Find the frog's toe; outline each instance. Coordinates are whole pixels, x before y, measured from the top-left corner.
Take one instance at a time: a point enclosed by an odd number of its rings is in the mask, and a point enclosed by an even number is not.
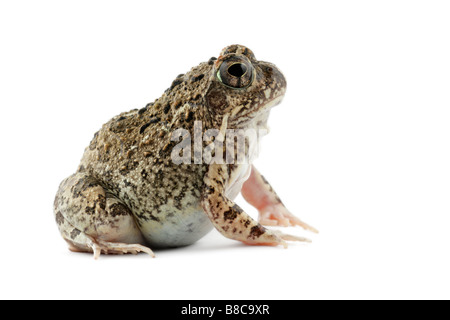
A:
[[[268,205],[259,211],[259,220],[262,225],[271,226],[280,226],[282,227],[295,226],[297,225],[305,229],[314,233],[318,233],[318,230],[302,221],[291,213],[286,208],[283,204],[279,203],[280,204]]]
[[[274,206],[268,206],[261,210],[260,211],[259,217],[259,221],[262,225],[269,226],[280,226],[284,227],[291,226],[291,221],[287,218],[285,214],[284,214],[273,205]]]
[[[136,254],[142,252],[149,254],[154,259],[155,255],[151,249],[145,246],[139,244],[135,244],[119,243],[100,240],[92,240],[87,244],[92,250],[94,254],[94,259],[98,259],[101,253],[106,254],[128,254],[126,253]]]
[[[309,243],[312,242],[310,239],[306,238],[283,233],[277,230],[271,230],[267,232],[268,236],[264,237],[267,239],[258,239],[258,241],[247,240],[241,241],[245,244],[250,245],[276,246],[280,245],[284,247],[285,249],[288,248],[288,241],[294,241],[305,242]]]
[[[266,233],[261,237],[257,239],[251,239],[243,240],[242,242],[247,245],[268,246],[276,246],[280,245],[287,249],[288,246],[288,241],[295,241],[311,243],[312,242],[310,239],[293,235],[286,234],[278,230],[271,230],[265,229]]]
[[[294,236],[296,235],[285,234],[280,231],[276,230],[272,230],[273,233],[277,236],[283,240],[288,241],[295,241],[311,243],[312,241],[309,239],[304,237]]]

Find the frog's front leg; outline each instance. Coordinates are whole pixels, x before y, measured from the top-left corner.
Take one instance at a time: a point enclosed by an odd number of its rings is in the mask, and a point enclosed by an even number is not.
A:
[[[250,176],[243,186],[241,192],[245,200],[253,206],[259,211],[259,220],[261,224],[271,226],[285,226],[283,227],[299,225],[307,230],[317,233],[319,232],[314,228],[305,223],[291,213],[286,208],[276,193],[265,178],[264,178],[253,165]]]
[[[286,240],[293,241],[310,241],[307,239],[285,234],[267,229],[252,218],[230,199],[226,197],[226,183],[229,177],[226,165],[212,164],[209,168],[204,178],[204,185],[201,202],[203,208],[217,230],[227,237],[236,240],[252,245],[269,245],[273,246],[280,245],[287,247]]]

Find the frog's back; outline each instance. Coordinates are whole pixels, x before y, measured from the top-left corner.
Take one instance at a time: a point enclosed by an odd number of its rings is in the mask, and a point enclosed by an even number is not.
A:
[[[117,198],[132,211],[137,225],[149,243],[158,246],[173,246],[186,245],[194,242],[212,229],[212,225],[200,205],[200,196],[207,167],[203,164],[175,164],[172,160],[172,150],[178,142],[170,140],[172,133],[177,129],[182,128],[194,136],[194,123],[200,120],[206,130],[209,122],[208,113],[205,108],[205,96],[209,84],[214,58],[193,68],[185,74],[179,74],[161,97],[142,108],[123,113],[113,118],[98,131],[85,151],[79,170],[97,179],[107,191]]]

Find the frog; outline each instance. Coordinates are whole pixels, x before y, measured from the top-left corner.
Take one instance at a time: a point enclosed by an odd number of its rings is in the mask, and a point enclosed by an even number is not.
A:
[[[219,133],[211,139],[200,139],[201,147],[214,145],[213,156],[218,151],[238,151],[236,147],[223,142],[228,130],[268,130],[268,118],[272,108],[280,104],[286,92],[286,78],[273,63],[257,60],[253,52],[245,46],[236,44],[225,47],[218,55],[177,76],[162,96],[140,108],[121,113],[104,124],[95,134],[85,150],[76,172],[61,182],[54,200],[54,217],[59,231],[71,251],[93,253],[95,259],[104,254],[146,253],[154,258],[154,249],[182,247],[192,245],[215,228],[225,237],[249,245],[282,246],[286,248],[289,241],[311,241],[306,238],[283,233],[270,226],[298,226],[317,234],[316,229],[302,221],[288,210],[270,184],[256,168],[249,156],[246,161],[206,161],[198,147],[183,157],[184,161],[177,161],[173,151],[183,143],[173,137],[176,130],[183,129],[185,136],[194,136],[213,129]],[[258,219],[254,219],[234,201],[239,194],[259,212]],[[245,139],[243,150],[250,150],[260,139]],[[186,139],[183,146],[188,146],[192,139]]]

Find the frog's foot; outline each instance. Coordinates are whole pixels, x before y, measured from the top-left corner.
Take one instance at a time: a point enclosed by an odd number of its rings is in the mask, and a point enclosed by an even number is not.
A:
[[[128,254],[126,253],[136,254],[142,252],[149,254],[154,259],[155,255],[151,249],[142,245],[138,244],[133,244],[119,243],[99,240],[89,239],[90,241],[87,242],[87,244],[94,253],[94,259],[98,259],[101,253],[106,254]]]
[[[262,225],[269,226],[279,226],[283,227],[294,226],[298,225],[306,230],[316,233],[318,233],[318,230],[302,221],[287,210],[285,206],[281,203],[274,204],[269,204],[259,210],[259,221]]]
[[[76,229],[72,229],[72,234],[77,234],[75,239],[64,238],[69,246],[69,250],[75,252],[90,252],[94,254],[94,259],[98,259],[101,254],[115,254],[119,255],[124,254],[136,254],[142,252],[149,254],[154,259],[155,255],[151,249],[143,245],[135,243],[136,244],[131,244],[118,242],[114,242],[96,239],[81,232]]]

